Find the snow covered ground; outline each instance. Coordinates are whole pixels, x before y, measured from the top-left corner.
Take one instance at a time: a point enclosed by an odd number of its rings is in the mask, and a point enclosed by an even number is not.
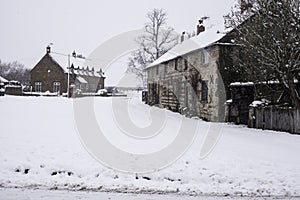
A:
[[[227,124],[223,124],[221,136],[213,151],[204,159],[199,158],[204,135],[212,124],[194,119],[184,119],[198,124],[197,137],[186,153],[171,165],[161,170],[149,173],[129,173],[121,172],[105,166],[96,160],[86,151],[81,142],[74,119],[73,100],[61,97],[27,97],[5,96],[0,98],[0,185],[3,195],[3,188],[28,188],[94,191],[154,194],[198,195],[265,196],[296,197],[300,196],[300,136],[271,131],[265,131]],[[131,119],[141,126],[145,126],[151,122],[150,113],[152,109],[156,111],[151,113],[158,116],[165,115],[167,119],[163,129],[168,130],[165,136],[155,136],[150,143],[156,145],[139,145],[126,138],[113,122],[112,98],[104,97],[94,97],[95,114],[99,123],[106,131],[108,139],[121,147],[130,151],[150,152],[157,148],[161,148],[168,143],[167,139],[174,137],[174,131],[178,126],[178,122],[183,119],[181,115],[157,108],[151,108],[141,102],[138,95],[131,95],[128,107]],[[125,101],[129,98],[117,97],[121,101]]]
[[[63,200],[80,200],[84,199],[89,200],[147,200],[162,200],[160,199],[169,200],[222,200],[239,200],[237,199],[247,200],[254,199],[251,197],[238,197],[226,196],[228,197],[220,196],[194,196],[175,194],[144,194],[107,192],[83,191],[54,190],[32,189],[8,188],[0,188],[0,199],[7,200],[16,200],[14,199],[23,200]],[[294,197],[255,197],[256,200],[264,200],[268,199],[273,200],[294,200],[298,199]]]

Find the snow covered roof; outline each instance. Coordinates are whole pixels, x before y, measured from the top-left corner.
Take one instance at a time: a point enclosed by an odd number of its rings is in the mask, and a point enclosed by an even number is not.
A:
[[[236,82],[230,83],[230,86],[252,86],[256,84],[270,84],[268,85],[275,84],[279,84],[281,83],[277,80],[272,80],[268,81],[264,81],[260,82],[253,83],[255,82]],[[294,79],[294,83],[297,84],[298,82],[298,80],[296,79]]]
[[[225,34],[218,32],[220,31],[219,27],[211,27],[213,28],[209,28],[205,31],[196,36],[186,40],[181,43],[180,43],[175,46],[152,63],[145,68],[149,68],[157,65],[164,62],[171,60],[175,58],[199,49],[207,47],[217,42],[222,38],[226,35]]]
[[[255,84],[252,82],[234,82],[229,85],[231,86],[252,86]]]
[[[0,82],[7,82],[9,81],[4,78],[0,76]]]
[[[89,83],[83,78],[84,77],[78,76],[77,75],[76,80],[78,80],[78,82],[85,84]]]
[[[262,100],[256,100],[252,102],[252,103],[248,106],[253,107],[265,106],[272,102],[268,101],[270,100],[264,99],[260,99]]]
[[[72,56],[70,56],[70,66],[74,68],[69,72],[78,75],[93,76],[100,77],[104,77],[104,75],[102,72],[100,73],[97,71],[93,71],[92,68],[93,68],[92,66],[88,66],[85,64],[85,60],[80,58],[76,58]],[[50,57],[60,66],[61,66],[65,73],[68,73],[68,67],[69,65],[68,60],[68,56],[66,55],[61,54],[57,53],[49,53]],[[87,69],[88,67],[88,71]]]
[[[253,107],[258,107],[264,104],[262,101],[256,100],[254,101],[248,106]]]
[[[56,53],[52,53],[53,52],[49,53],[49,54],[54,61],[63,68],[66,73],[68,72],[68,56],[66,55]],[[73,64],[74,67],[84,67],[84,60],[79,58],[75,58],[71,56],[70,57],[70,67]]]

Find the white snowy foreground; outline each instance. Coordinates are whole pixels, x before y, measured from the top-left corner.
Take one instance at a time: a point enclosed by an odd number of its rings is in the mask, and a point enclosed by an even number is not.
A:
[[[151,200],[162,200],[160,199],[169,200],[223,200],[239,200],[237,199],[248,200],[253,199],[253,197],[248,197],[226,196],[193,196],[177,194],[148,194],[126,193],[106,192],[84,191],[57,190],[30,189],[10,188],[0,188],[0,199],[7,200],[63,200],[80,200],[84,199],[93,200]],[[294,200],[298,197],[286,197],[275,197],[255,197],[256,200],[267,200],[265,199],[274,200]]]
[[[245,196],[300,197],[300,136],[277,132],[252,129],[241,126],[222,124],[221,137],[212,152],[205,159],[200,159],[200,152],[204,135],[212,124],[201,120],[191,119],[184,119],[198,124],[197,136],[194,142],[184,155],[172,164],[160,170],[149,173],[131,173],[121,172],[107,167],[99,162],[87,152],[81,142],[74,119],[73,100],[61,97],[25,97],[5,96],[0,98],[0,196],[7,193],[14,193],[14,188],[41,189],[45,191],[49,189],[82,191],[89,192],[102,192],[143,193],[147,198],[151,194],[188,195]],[[128,104],[131,120],[141,126],[146,126],[151,123],[150,110],[155,110],[154,115],[165,115],[167,120],[164,125],[165,134],[156,136],[139,144],[131,138],[126,139],[123,133],[119,130],[112,112],[112,98],[104,97],[94,97],[94,111],[98,122],[111,142],[129,152],[137,151],[145,153],[154,151],[167,145],[176,135],[182,115],[157,108],[151,108],[140,101],[137,95],[133,95]],[[123,97],[117,97],[122,101],[128,99]]]

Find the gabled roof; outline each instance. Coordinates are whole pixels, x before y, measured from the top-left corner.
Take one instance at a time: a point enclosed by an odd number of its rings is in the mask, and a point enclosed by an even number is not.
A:
[[[68,60],[68,56],[66,55],[55,53],[51,53],[53,52],[49,53],[50,57],[60,66],[62,67],[66,74],[67,72],[68,74],[68,67],[69,65]],[[71,67],[72,63],[75,68],[80,67],[84,67],[84,61],[83,59],[75,58],[71,56],[70,57],[70,65]]]
[[[175,58],[186,54],[194,51],[200,49],[210,46],[214,44],[226,35],[224,33],[220,33],[218,27],[212,27],[214,28],[209,28],[203,32],[196,36],[188,39],[180,43],[175,46],[152,63],[146,67],[146,69],[157,65]]]
[[[72,56],[70,56],[70,63],[67,55],[51,52],[52,53],[48,53],[43,57],[48,56],[63,69],[64,73],[68,73],[68,70],[69,64],[71,68],[72,67],[70,71],[71,74],[82,75],[88,76],[105,77],[101,69],[101,73],[97,71],[93,71],[92,69],[94,69],[91,67],[86,65],[84,59],[76,58]]]
[[[68,67],[70,63],[70,65],[71,68],[70,73],[78,75],[93,76],[100,77],[104,77],[104,75],[102,72],[100,73],[97,71],[93,71],[91,66],[87,66],[84,59],[78,58],[71,56],[70,57],[70,62],[69,64],[68,57],[68,56],[60,54],[54,53],[49,53],[49,54],[55,62],[61,66],[65,72],[66,73],[68,73]]]

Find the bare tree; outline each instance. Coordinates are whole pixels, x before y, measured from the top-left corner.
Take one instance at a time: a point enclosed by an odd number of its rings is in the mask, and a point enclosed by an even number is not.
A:
[[[19,81],[23,84],[25,84],[29,85],[30,83],[30,70],[25,68],[26,67],[22,64],[16,61],[7,63],[3,62],[0,59],[0,75],[8,80],[15,80]]]
[[[247,72],[248,76],[254,81],[278,81],[284,85],[286,91],[290,96],[294,107],[300,107],[300,100],[299,89],[296,84],[300,79],[300,13],[299,0],[240,0],[236,7],[225,17],[227,27],[233,28],[237,32],[237,36],[234,42],[242,47],[242,52],[240,58],[240,67]]]
[[[178,35],[174,33],[174,29],[168,26],[166,22],[167,20],[167,15],[165,11],[161,9],[153,9],[152,11],[148,12],[147,16],[148,22],[145,24],[144,29],[145,33],[137,38],[136,41],[139,45],[139,49],[133,52],[129,58],[128,65],[128,72],[132,72],[136,74],[140,78],[144,81],[144,73],[143,71],[146,66],[158,58],[173,47],[173,46],[177,44],[178,40]]]

